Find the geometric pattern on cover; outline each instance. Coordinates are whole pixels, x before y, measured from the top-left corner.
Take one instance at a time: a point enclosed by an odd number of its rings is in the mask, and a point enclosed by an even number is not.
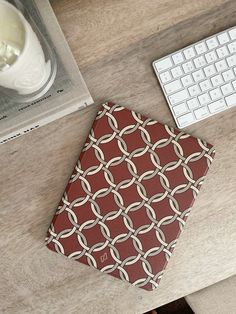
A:
[[[215,153],[212,145],[178,130],[160,123],[121,106],[106,102],[98,113],[79,159],[49,229],[46,241],[48,248],[71,259],[81,262],[146,290],[152,290],[157,287],[196,197]]]

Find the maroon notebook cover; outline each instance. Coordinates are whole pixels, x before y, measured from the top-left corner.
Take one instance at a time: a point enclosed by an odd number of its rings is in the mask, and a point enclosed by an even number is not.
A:
[[[98,113],[79,159],[49,229],[46,240],[48,248],[70,258],[91,266],[146,290],[151,290],[157,287],[170,257],[209,167],[214,156],[214,150],[212,145],[132,111],[111,103],[105,103]]]

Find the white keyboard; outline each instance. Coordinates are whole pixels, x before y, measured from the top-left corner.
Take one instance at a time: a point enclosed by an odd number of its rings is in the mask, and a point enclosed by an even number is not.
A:
[[[236,26],[227,30],[198,42],[153,62],[154,69],[177,125],[179,128],[183,128],[236,105]]]

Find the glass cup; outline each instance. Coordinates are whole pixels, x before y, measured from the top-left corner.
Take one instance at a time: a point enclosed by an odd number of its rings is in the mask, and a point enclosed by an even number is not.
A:
[[[55,80],[57,68],[56,58],[53,50],[39,30],[34,22],[25,10],[24,14],[13,5],[4,0],[0,0],[0,81],[1,91],[9,97],[18,102],[26,102],[35,100],[43,96],[50,88]]]

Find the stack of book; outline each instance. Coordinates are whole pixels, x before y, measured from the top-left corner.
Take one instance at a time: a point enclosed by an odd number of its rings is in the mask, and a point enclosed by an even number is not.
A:
[[[0,86],[0,144],[3,144],[22,135],[73,112],[83,108],[93,103],[93,101],[76,63],[60,27],[54,13],[48,0],[39,0],[35,1],[29,0],[23,2],[24,7],[33,19],[39,29],[54,50],[57,61],[57,72],[55,80],[49,91],[40,98],[30,102],[17,102],[4,94]],[[8,1],[17,6],[22,3],[15,1]]]

